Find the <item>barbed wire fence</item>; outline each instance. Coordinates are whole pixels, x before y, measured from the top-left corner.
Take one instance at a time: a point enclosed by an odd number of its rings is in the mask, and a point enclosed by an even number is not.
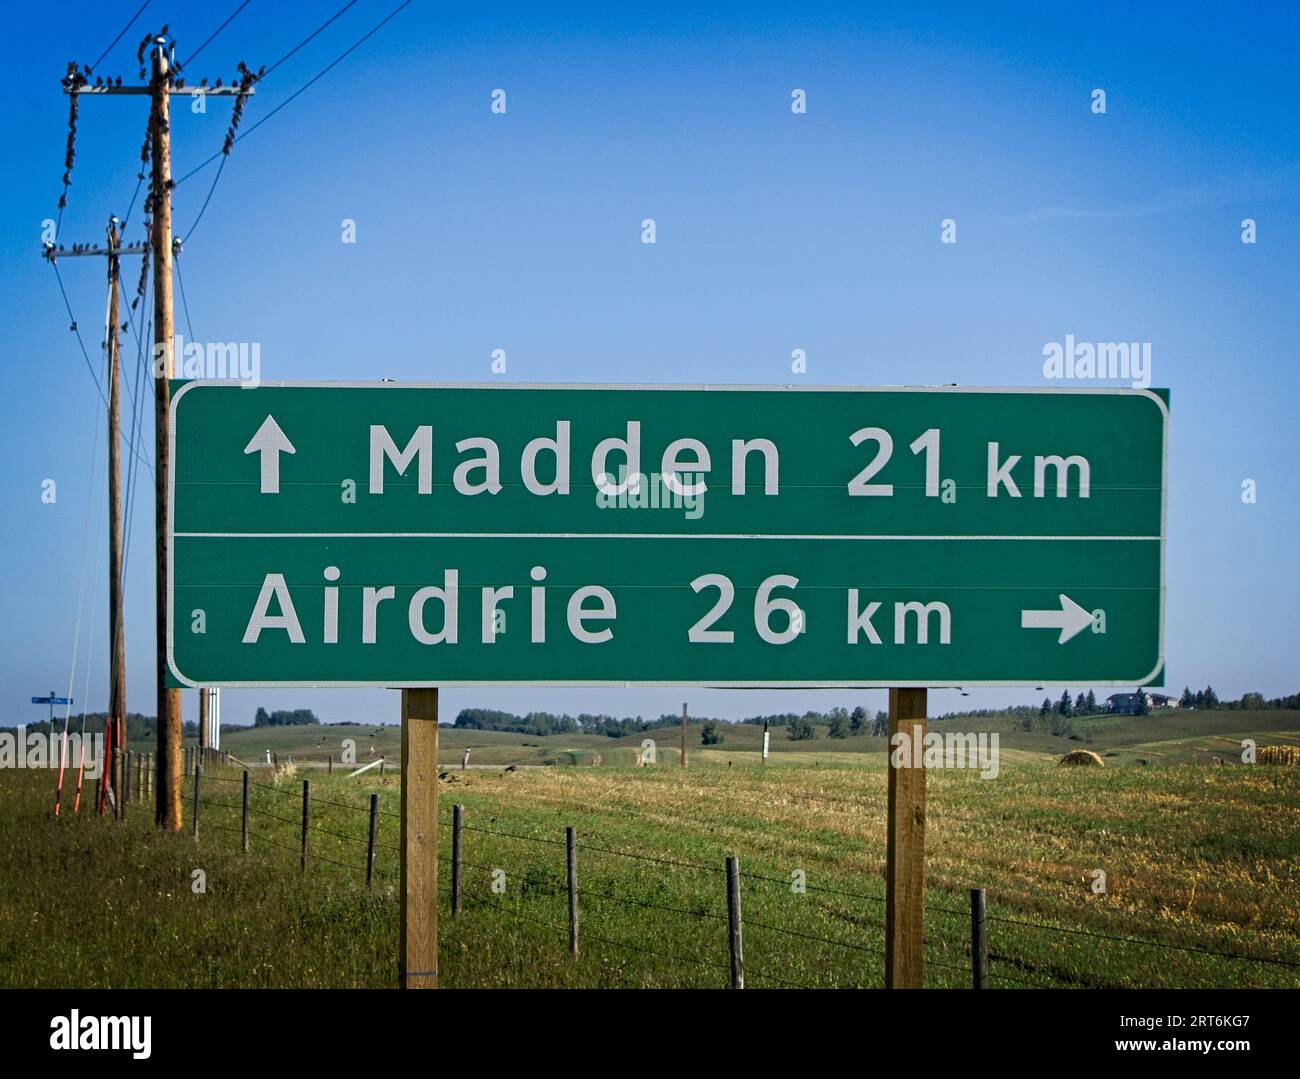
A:
[[[885,897],[866,891],[810,881],[801,869],[787,878],[745,869],[734,855],[715,865],[656,851],[622,849],[612,840],[567,829],[559,835],[467,820],[465,805],[447,806],[440,819],[439,890],[452,926],[491,929],[490,919],[504,919],[540,947],[579,963],[587,958],[636,957],[646,969],[627,973],[628,984],[796,988],[868,987],[882,985],[885,950]],[[1158,956],[1163,969],[1213,985],[1224,984],[1224,972],[1237,964],[1259,964],[1300,985],[1300,960],[1033,920],[980,889],[971,889],[966,907],[951,903],[952,893],[931,889],[926,904],[925,970],[927,986],[993,988],[1135,988],[1143,983],[1134,980],[1129,951]],[[194,757],[193,790],[186,796],[187,831],[206,844],[209,829],[245,852],[255,849],[295,856],[304,875],[322,866],[353,883],[396,889],[400,879],[399,814],[383,808],[380,794],[371,792],[364,804],[323,797],[289,767],[268,766],[269,783],[217,754]],[[319,806],[335,810],[339,820],[358,822],[354,830],[313,813]]]

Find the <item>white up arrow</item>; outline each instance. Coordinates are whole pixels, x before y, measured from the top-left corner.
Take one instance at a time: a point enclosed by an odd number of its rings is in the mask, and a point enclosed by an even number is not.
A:
[[[1022,610],[1021,628],[1044,628],[1061,630],[1057,644],[1064,644],[1093,622],[1093,615],[1064,594],[1059,594],[1061,610]]]
[[[244,454],[261,453],[260,493],[279,493],[279,478],[280,452],[286,452],[292,454],[296,452],[272,415],[268,416],[245,448]]]

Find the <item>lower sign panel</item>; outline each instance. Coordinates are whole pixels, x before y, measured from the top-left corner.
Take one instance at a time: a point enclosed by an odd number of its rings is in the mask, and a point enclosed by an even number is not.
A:
[[[1148,684],[1163,674],[1159,539],[886,539],[641,536],[306,536],[175,535],[169,660],[173,679],[181,685],[688,684],[719,686],[792,686]]]

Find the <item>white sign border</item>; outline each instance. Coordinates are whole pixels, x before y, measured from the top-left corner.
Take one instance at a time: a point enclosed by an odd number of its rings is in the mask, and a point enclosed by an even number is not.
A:
[[[1086,684],[1103,688],[1150,684],[1165,668],[1166,547],[1167,543],[1169,409],[1162,397],[1150,389],[1119,387],[1021,387],[784,385],[728,384],[611,384],[583,383],[304,381],[262,381],[258,388],[321,388],[389,390],[434,389],[560,391],[671,391],[992,394],[1026,394],[1147,397],[1156,403],[1162,416],[1162,452],[1158,653],[1155,666],[1143,680],[1091,681]],[[797,689],[964,688],[971,687],[1042,688],[1043,679],[972,681],[950,686],[929,681],[899,680],[859,682],[838,680],[801,682],[752,680],[732,681],[702,680],[544,680],[528,679],[421,681],[304,681],[300,680],[195,682],[181,673],[174,656],[174,557],[175,549],[176,411],[179,400],[193,388],[215,386],[245,390],[237,381],[216,379],[187,380],[170,398],[168,420],[169,439],[167,539],[168,585],[166,620],[166,659],[171,676],[185,687],[250,688],[476,688],[536,686],[549,687],[672,687],[732,689]]]

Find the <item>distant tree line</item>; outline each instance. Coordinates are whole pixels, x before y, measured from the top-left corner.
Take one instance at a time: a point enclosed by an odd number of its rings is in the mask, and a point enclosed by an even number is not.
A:
[[[1220,701],[1212,686],[1208,686],[1203,690],[1194,692],[1185,686],[1180,701],[1181,707],[1198,709],[1249,710],[1300,709],[1300,693],[1293,694],[1277,698],[1267,699],[1259,692],[1246,692],[1237,700]]]
[[[462,710],[454,721],[456,728],[503,731],[539,736],[572,733],[597,734],[617,738],[680,725],[680,716],[665,713],[654,719],[583,713],[576,715],[533,712],[522,715],[491,709],[471,708]],[[859,736],[883,737],[889,732],[886,711],[869,712],[859,705],[851,710],[839,706],[826,711],[762,715],[744,718],[741,723],[786,729],[790,741],[817,739],[819,727],[825,729],[827,738],[841,739]],[[1040,706],[1024,705],[946,713],[936,718],[945,721],[967,718],[1012,717],[1019,729],[1067,736],[1074,732],[1069,720],[1108,712],[1091,689],[1072,697],[1067,689],[1057,701],[1046,696]],[[1235,700],[1222,701],[1211,685],[1197,692],[1185,687],[1179,700],[1180,707],[1197,710],[1300,710],[1300,692],[1268,700],[1260,692],[1247,692]],[[259,706],[254,717],[254,727],[317,725],[321,722],[310,708],[269,711]],[[156,738],[156,717],[130,712],[126,718],[127,736],[131,741]],[[702,744],[716,744],[722,742],[726,721],[705,717],[691,717],[691,725],[702,725]],[[103,734],[107,713],[95,712],[84,715],[84,729],[91,734]],[[50,722],[45,718],[22,724],[30,732],[50,733]],[[196,720],[183,722],[183,736],[193,738],[199,734]],[[69,717],[69,730],[82,731],[83,715],[79,712]],[[1151,712],[1145,690],[1139,689],[1139,715]],[[245,725],[222,722],[223,732],[249,728]],[[62,732],[65,721],[56,716],[54,731]],[[0,730],[16,731],[16,723]]]
[[[136,713],[128,713],[126,720],[126,733],[128,740],[147,740],[156,738],[157,730],[155,717]],[[101,734],[106,730],[107,714],[102,712],[84,714],[84,729],[87,734]],[[23,724],[27,731],[45,734],[51,732],[48,718]],[[83,716],[79,713],[72,713],[68,720],[68,731],[79,734],[83,728]],[[185,721],[182,725],[183,737],[198,738],[198,725],[196,721]],[[64,720],[56,715],[54,731],[61,734],[64,728]],[[222,723],[223,732],[238,729],[236,725]],[[16,727],[0,728],[13,731]]]
[[[566,713],[532,712],[523,715],[492,709],[466,708],[457,715],[454,726],[460,729],[503,731],[539,736],[580,733],[619,738],[657,729],[680,726],[680,717],[665,713],[656,719],[647,720],[640,716],[620,718],[605,714],[582,713],[575,716]],[[699,724],[702,719],[693,717],[692,722]]]
[[[288,726],[319,725],[320,721],[310,709],[279,710],[269,713],[260,706],[256,711],[254,719],[254,726],[260,728],[265,727]]]
[[[888,731],[888,717],[885,711],[876,711],[873,716],[862,706],[857,706],[851,710],[838,706],[826,712],[809,710],[802,714],[790,713],[771,714],[745,718],[740,722],[753,725],[761,725],[765,723],[774,728],[785,728],[789,739],[795,741],[816,739],[818,727],[825,727],[829,738],[842,739],[858,736],[885,736]]]
[[[680,727],[680,716],[666,713],[649,720],[639,716],[619,718],[602,714],[560,714],[533,712],[522,715],[493,709],[466,708],[457,715],[454,726],[461,729],[504,731],[539,736],[572,733],[593,734],[619,738],[655,730]],[[741,723],[785,728],[790,740],[807,740],[818,737],[818,728],[825,728],[829,738],[845,738],[862,735],[883,736],[888,730],[887,714],[882,711],[872,716],[861,706],[852,709],[836,708],[826,712],[808,711],[801,715],[794,713],[747,717]],[[707,745],[722,742],[727,721],[706,717],[691,717],[690,724],[701,725],[701,742]]]

